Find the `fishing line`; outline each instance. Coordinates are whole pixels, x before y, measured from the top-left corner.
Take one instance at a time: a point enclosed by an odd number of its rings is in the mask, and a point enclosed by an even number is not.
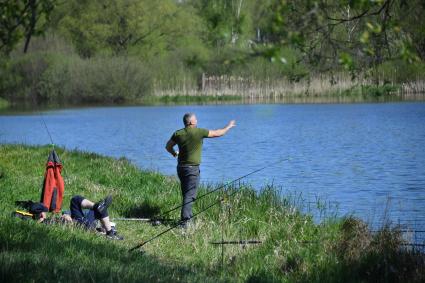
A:
[[[144,241],[130,249],[129,248],[129,252],[135,250],[160,237],[166,233],[170,231],[187,221],[185,220],[179,220],[178,223],[163,231],[149,239],[145,241]],[[256,170],[250,173],[245,175],[225,184],[225,185],[221,186],[218,188],[203,195],[202,197],[223,188],[228,185],[248,176],[255,173],[282,162],[286,160],[290,160],[289,158],[285,158]],[[206,207],[200,211],[194,214],[191,219],[195,218],[196,217],[200,214],[206,211],[210,208],[224,201],[225,199],[230,197],[239,192],[239,190],[235,190],[235,191],[231,193],[226,196],[221,197],[219,200],[214,202]],[[197,198],[196,200],[200,199],[201,198]]]
[[[32,98],[34,107],[37,113],[40,117],[47,133],[50,139],[51,144],[54,150],[54,144],[53,139],[49,130],[46,123],[42,113],[41,112],[38,107],[36,99],[34,94],[31,95]]]
[[[265,169],[280,163],[286,161],[290,160],[290,158],[285,158],[272,163],[267,165],[259,169],[258,169],[238,178],[228,182],[219,187],[204,194],[194,199],[175,207],[165,212],[158,216],[158,218],[162,218],[166,215],[186,205],[196,201],[208,195],[226,187],[231,184],[241,180],[251,175],[259,172]]]
[[[51,142],[51,144],[53,147],[54,149],[54,143],[50,132],[45,121],[43,116],[41,112],[39,112],[41,118],[43,122],[45,128],[47,132]]]

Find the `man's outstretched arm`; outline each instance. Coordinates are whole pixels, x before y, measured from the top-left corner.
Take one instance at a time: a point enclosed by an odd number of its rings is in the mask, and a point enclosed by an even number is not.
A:
[[[236,126],[236,124],[235,120],[231,120],[228,124],[228,125],[221,129],[213,130],[209,130],[208,137],[209,138],[221,137],[222,136],[226,134],[232,127]]]
[[[170,139],[167,143],[165,147],[165,148],[173,157],[177,157],[179,153],[174,150],[174,146],[177,144],[172,140]]]

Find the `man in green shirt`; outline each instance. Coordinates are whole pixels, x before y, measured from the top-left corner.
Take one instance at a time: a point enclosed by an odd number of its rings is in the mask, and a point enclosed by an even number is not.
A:
[[[192,210],[193,201],[195,200],[198,186],[200,181],[200,173],[199,166],[201,162],[202,147],[204,138],[211,138],[220,137],[226,134],[228,130],[235,126],[235,121],[233,120],[228,123],[228,125],[221,129],[211,130],[201,128],[197,128],[197,120],[195,114],[191,113],[186,113],[183,118],[183,121],[185,128],[175,131],[166,145],[166,150],[174,157],[178,157],[177,173],[181,183],[181,187],[183,198],[183,203],[181,211],[181,221],[183,221],[183,226],[193,217]],[[174,150],[174,145],[178,145],[179,152]]]

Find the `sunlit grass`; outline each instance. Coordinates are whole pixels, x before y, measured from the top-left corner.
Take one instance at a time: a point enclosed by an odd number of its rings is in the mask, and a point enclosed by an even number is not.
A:
[[[17,281],[65,281],[150,282],[154,281],[171,282],[179,281],[230,282],[238,281],[261,282],[357,282],[396,281],[404,279],[410,282],[421,282],[425,275],[420,272],[425,260],[422,255],[400,249],[401,238],[398,231],[386,228],[377,234],[371,234],[360,220],[349,219],[324,218],[320,224],[316,224],[312,216],[301,213],[299,200],[296,196],[286,195],[273,186],[266,186],[258,193],[247,185],[229,186],[226,190],[211,194],[195,203],[193,211],[197,212],[213,202],[219,203],[197,217],[194,225],[187,230],[175,229],[148,243],[141,249],[128,253],[129,249],[169,228],[174,222],[153,227],[149,222],[131,221],[116,221],[118,232],[125,237],[125,241],[109,241],[103,236],[74,227],[57,224],[47,225],[11,218],[11,214],[16,208],[14,202],[18,200],[39,200],[45,165],[50,146],[1,145],[0,153],[0,266],[2,282]],[[111,193],[114,198],[110,211],[111,217],[153,217],[181,203],[179,183],[175,178],[139,169],[125,158],[114,159],[87,152],[73,151],[57,148],[64,165],[65,195],[63,209],[67,209],[71,196],[79,194],[96,201]],[[223,240],[260,240],[263,244],[253,245],[227,245],[222,247],[210,243]],[[179,219],[178,209],[165,218]],[[318,199],[317,204],[319,210],[326,209]],[[199,195],[214,187],[200,189]]]

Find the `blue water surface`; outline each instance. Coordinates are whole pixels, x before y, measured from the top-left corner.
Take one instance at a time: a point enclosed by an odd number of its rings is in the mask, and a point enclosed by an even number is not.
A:
[[[175,130],[182,127],[182,117],[185,112],[197,113],[199,127],[214,129],[224,127],[231,118],[237,120],[237,125],[224,137],[205,140],[201,170],[202,182],[215,183],[230,181],[283,158],[288,160],[243,179],[260,191],[266,184],[273,184],[281,189],[283,193],[294,195],[303,209],[314,213],[316,218],[321,218],[324,210],[328,214],[336,210],[339,215],[353,214],[378,227],[386,220],[416,228],[425,226],[425,102],[396,103],[354,104],[289,104],[181,106],[102,107],[46,111],[42,113],[6,114],[0,115],[0,143],[49,144],[50,139],[44,125],[44,120],[55,144],[71,149],[90,151],[114,157],[126,157],[142,168],[157,170],[165,174],[174,175],[176,162],[164,149],[165,144]]]

